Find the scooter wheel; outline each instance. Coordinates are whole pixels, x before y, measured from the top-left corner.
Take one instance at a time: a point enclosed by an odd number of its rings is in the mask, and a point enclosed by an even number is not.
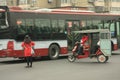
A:
[[[77,58],[73,55],[69,55],[68,58],[69,63],[70,62],[74,62],[76,59]]]
[[[98,55],[97,58],[98,62],[103,63],[108,62],[106,61],[110,58],[109,57],[102,54],[100,55]]]

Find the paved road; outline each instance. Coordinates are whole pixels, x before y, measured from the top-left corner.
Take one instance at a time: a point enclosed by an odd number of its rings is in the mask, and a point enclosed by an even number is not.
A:
[[[120,49],[117,50],[113,51],[112,50],[112,54],[120,54]]]
[[[33,66],[33,68],[25,68],[26,63],[24,61],[15,59],[16,60],[9,58],[0,58],[0,80],[120,80],[120,55],[112,55],[114,56],[110,57],[109,61],[106,63],[100,64],[102,63],[97,63],[97,60],[95,59],[89,59],[89,58],[77,60],[73,63],[68,62],[66,58],[55,60],[42,60],[34,61]]]

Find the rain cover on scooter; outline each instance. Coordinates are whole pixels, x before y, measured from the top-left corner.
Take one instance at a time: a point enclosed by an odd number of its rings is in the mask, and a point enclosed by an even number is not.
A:
[[[100,48],[104,55],[107,56],[111,56],[111,36],[109,31],[104,31],[106,32],[102,31],[104,32],[100,32]]]

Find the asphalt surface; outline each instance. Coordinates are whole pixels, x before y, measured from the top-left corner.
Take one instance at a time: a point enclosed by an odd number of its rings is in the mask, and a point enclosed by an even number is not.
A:
[[[67,57],[62,58],[55,60],[51,60],[45,59],[35,60],[33,63],[33,67],[31,68],[25,68],[26,64],[26,62],[25,61],[12,58],[0,58],[0,80],[120,80],[120,55],[112,55],[108,61],[107,63],[98,63],[96,59],[94,58],[92,59],[88,58],[76,60],[76,61],[72,63],[68,62]]]

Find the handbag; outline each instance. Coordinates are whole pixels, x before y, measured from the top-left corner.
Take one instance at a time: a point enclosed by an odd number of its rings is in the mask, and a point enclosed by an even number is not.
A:
[[[31,53],[32,55],[36,53],[34,51],[32,47],[31,49]]]

